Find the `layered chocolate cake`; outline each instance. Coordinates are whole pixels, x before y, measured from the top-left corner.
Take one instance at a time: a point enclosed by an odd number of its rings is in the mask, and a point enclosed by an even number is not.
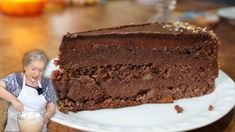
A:
[[[65,112],[72,111],[74,112],[82,110],[92,110],[104,108],[116,108],[128,106],[133,106],[148,103],[169,103],[182,98],[189,98],[197,96],[201,96],[210,93],[214,90],[214,85],[215,79],[218,75],[218,64],[217,59],[219,42],[215,34],[211,31],[185,23],[175,22],[177,23],[152,23],[136,25],[130,25],[118,27],[102,29],[76,33],[69,33],[63,37],[59,50],[60,51],[59,58],[56,62],[60,69],[52,73],[52,78],[59,97],[59,110]]]

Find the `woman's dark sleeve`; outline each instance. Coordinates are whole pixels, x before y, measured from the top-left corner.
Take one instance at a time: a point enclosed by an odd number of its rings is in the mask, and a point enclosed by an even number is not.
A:
[[[50,80],[45,92],[45,97],[48,103],[51,102],[56,103],[58,100],[57,95],[55,91],[54,87],[51,81],[52,80]]]
[[[14,73],[12,73],[8,75],[4,78],[1,80],[4,82],[6,90],[14,94],[15,95],[16,95],[18,87],[18,84],[16,78],[16,74]]]

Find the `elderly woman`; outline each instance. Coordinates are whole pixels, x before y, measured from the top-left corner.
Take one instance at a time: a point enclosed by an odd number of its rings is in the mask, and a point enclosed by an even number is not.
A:
[[[29,52],[25,54],[23,61],[24,72],[10,74],[0,81],[0,97],[10,102],[11,104],[8,109],[8,117],[6,126],[5,131],[19,131],[17,120],[17,112],[38,111],[45,111],[45,123],[42,131],[47,131],[47,123],[49,118],[54,114],[56,107],[56,102],[57,98],[51,82],[48,78],[43,77],[43,73],[48,61],[48,59],[44,52],[36,50]]]

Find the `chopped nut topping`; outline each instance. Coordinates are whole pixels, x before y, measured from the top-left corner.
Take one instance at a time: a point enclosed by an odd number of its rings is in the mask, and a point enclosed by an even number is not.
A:
[[[212,39],[214,39],[218,40],[218,39],[216,35],[213,31],[209,31],[209,33]]]
[[[206,27],[202,29],[203,32],[207,32],[207,27]]]
[[[179,22],[174,22],[176,23],[172,23],[172,25],[167,24],[163,26],[163,28],[167,28],[171,31],[174,31],[179,32],[177,31],[183,32],[182,28],[183,29],[184,29],[192,31],[194,33],[198,33],[200,29],[201,31],[202,29],[202,28],[194,26],[195,25],[190,25],[189,23]]]
[[[170,28],[172,26],[168,24],[167,24],[162,27],[164,28]]]
[[[68,32],[67,31],[66,37],[72,39],[73,38],[77,38],[78,36],[78,34],[72,34]]]
[[[200,32],[204,32],[208,33],[211,37],[211,38],[217,40],[218,42],[218,39],[216,35],[213,31],[209,31],[208,32],[207,27],[203,28],[192,25],[188,23],[182,22],[175,22],[171,24],[172,25],[168,24],[164,25],[163,28],[165,28],[169,29],[169,31],[181,32],[185,31],[183,29],[190,31],[192,31],[192,33],[196,33],[195,34]]]
[[[66,36],[69,37],[70,37],[71,33],[69,32],[67,32]]]
[[[73,36],[72,34],[70,38],[77,38],[78,35],[77,34],[73,34]]]
[[[197,30],[193,31],[193,33],[200,33],[198,32],[200,31]]]

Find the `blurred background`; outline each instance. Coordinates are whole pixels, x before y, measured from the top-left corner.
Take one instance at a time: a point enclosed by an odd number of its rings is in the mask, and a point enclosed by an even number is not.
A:
[[[101,28],[124,25],[133,23],[137,24],[139,23],[154,22],[158,21],[162,22],[177,21],[184,21],[203,27],[207,27],[218,35],[221,45],[219,55],[220,68],[224,71],[235,81],[235,0],[0,0],[0,78],[14,71],[22,71],[22,58],[25,52],[34,49],[40,49],[46,52],[50,59],[52,59],[58,56],[58,48],[61,42],[62,36],[69,32],[77,32]],[[221,130],[224,131],[235,131],[235,118],[232,111],[228,115],[219,121],[200,130],[213,131]],[[0,99],[0,132],[4,128],[6,117],[5,113],[7,109],[8,103]]]

